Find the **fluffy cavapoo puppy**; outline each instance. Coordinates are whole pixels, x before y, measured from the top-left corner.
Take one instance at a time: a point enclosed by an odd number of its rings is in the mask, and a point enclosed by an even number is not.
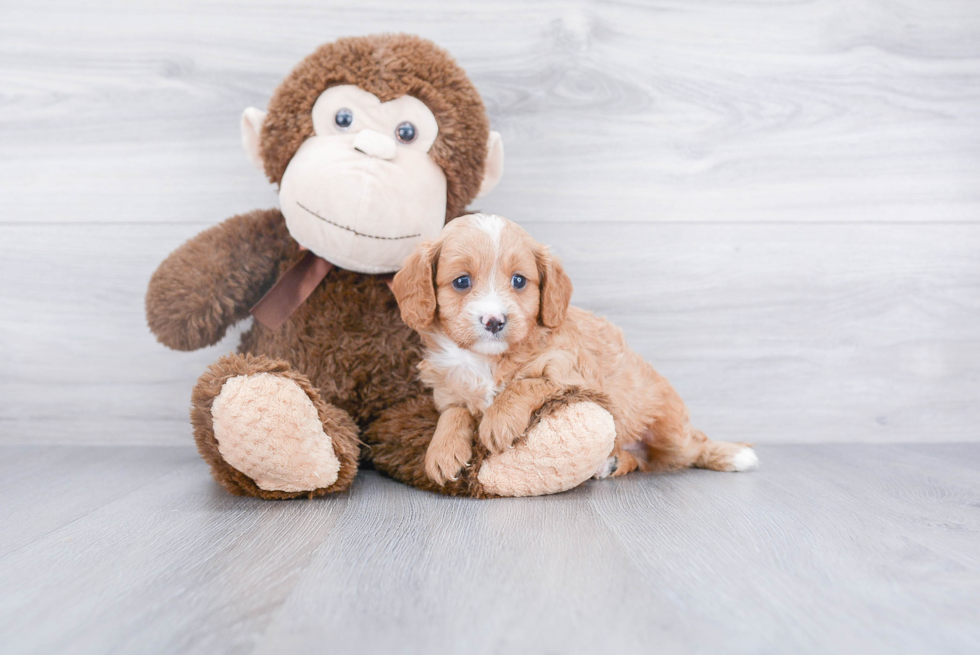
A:
[[[622,475],[633,470],[659,471],[693,466],[722,471],[740,471],[756,467],[758,458],[748,445],[712,441],[691,425],[686,407],[672,386],[626,344],[622,330],[590,312],[569,305],[573,286],[558,261],[516,224],[498,216],[477,214],[451,220],[435,241],[421,244],[394,278],[393,288],[404,321],[419,333],[428,351],[419,366],[423,383],[432,388],[440,419],[426,455],[426,473],[442,485],[469,463],[475,437],[493,454],[509,447],[525,433],[535,412],[549,400],[579,389],[594,393],[614,418],[617,436],[612,454],[596,476]]]

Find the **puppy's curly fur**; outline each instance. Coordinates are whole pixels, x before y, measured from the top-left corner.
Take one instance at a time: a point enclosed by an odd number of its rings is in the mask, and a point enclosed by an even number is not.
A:
[[[499,217],[479,214],[463,217],[448,225],[436,241],[421,245],[395,277],[393,287],[404,321],[419,332],[427,351],[420,368],[422,381],[433,390],[440,421],[426,454],[426,473],[437,483],[453,482],[472,454],[474,441],[493,454],[510,447],[526,432],[533,417],[543,405],[565,394],[587,392],[602,398],[616,425],[613,476],[636,470],[659,471],[693,466],[729,472],[755,467],[757,457],[748,445],[712,441],[691,425],[686,406],[670,383],[628,346],[621,330],[602,318],[569,304],[573,286],[558,261],[516,224]]]

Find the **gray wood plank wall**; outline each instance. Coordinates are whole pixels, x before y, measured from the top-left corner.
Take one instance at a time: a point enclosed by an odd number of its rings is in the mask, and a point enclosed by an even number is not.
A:
[[[405,30],[434,39],[453,53],[478,85],[508,150],[504,182],[477,207],[518,220],[563,256],[576,284],[575,303],[609,316],[689,400],[696,423],[716,437],[768,442],[868,441],[977,441],[980,412],[980,4],[972,0],[654,1],[645,3],[488,1],[474,2],[99,2],[2,3],[0,21],[0,441],[40,443],[189,443],[186,409],[192,382],[210,361],[234,347],[234,334],[217,347],[185,355],[158,346],[144,323],[142,297],[149,274],[167,253],[200,230],[235,213],[276,204],[274,191],[247,163],[239,145],[238,118],[244,106],[263,106],[285,72],[318,44],[342,35]]]

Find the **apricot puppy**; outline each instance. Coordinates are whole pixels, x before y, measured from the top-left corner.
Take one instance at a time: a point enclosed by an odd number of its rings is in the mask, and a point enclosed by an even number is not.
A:
[[[569,305],[573,286],[558,261],[518,225],[498,216],[474,214],[451,221],[435,241],[420,244],[394,279],[393,288],[404,322],[419,333],[428,351],[419,366],[422,382],[432,388],[440,419],[426,455],[426,473],[440,485],[453,478],[469,463],[475,437],[493,454],[509,447],[526,432],[534,413],[548,401],[582,389],[605,399],[604,405],[614,418],[617,434],[613,453],[595,476],[622,475],[636,469],[645,471],[666,470],[692,466],[723,471],[742,471],[757,466],[755,451],[745,444],[712,441],[690,424],[686,406],[667,380],[627,346],[621,330],[593,313]]]

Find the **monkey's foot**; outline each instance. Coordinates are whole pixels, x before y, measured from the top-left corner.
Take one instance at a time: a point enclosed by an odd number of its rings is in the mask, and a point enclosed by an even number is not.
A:
[[[487,492],[502,496],[528,496],[550,494],[571,489],[592,477],[605,461],[612,451],[615,439],[615,426],[611,414],[596,403],[589,401],[579,401],[559,408],[544,416],[513,449],[489,457],[483,462],[478,474],[478,480]]]
[[[229,378],[223,385],[211,408],[214,432],[220,454],[226,462],[252,479],[259,488],[268,491],[300,492],[329,487],[338,479],[340,464],[330,435],[326,434],[316,407],[305,391],[293,380],[270,373],[258,373]]]

